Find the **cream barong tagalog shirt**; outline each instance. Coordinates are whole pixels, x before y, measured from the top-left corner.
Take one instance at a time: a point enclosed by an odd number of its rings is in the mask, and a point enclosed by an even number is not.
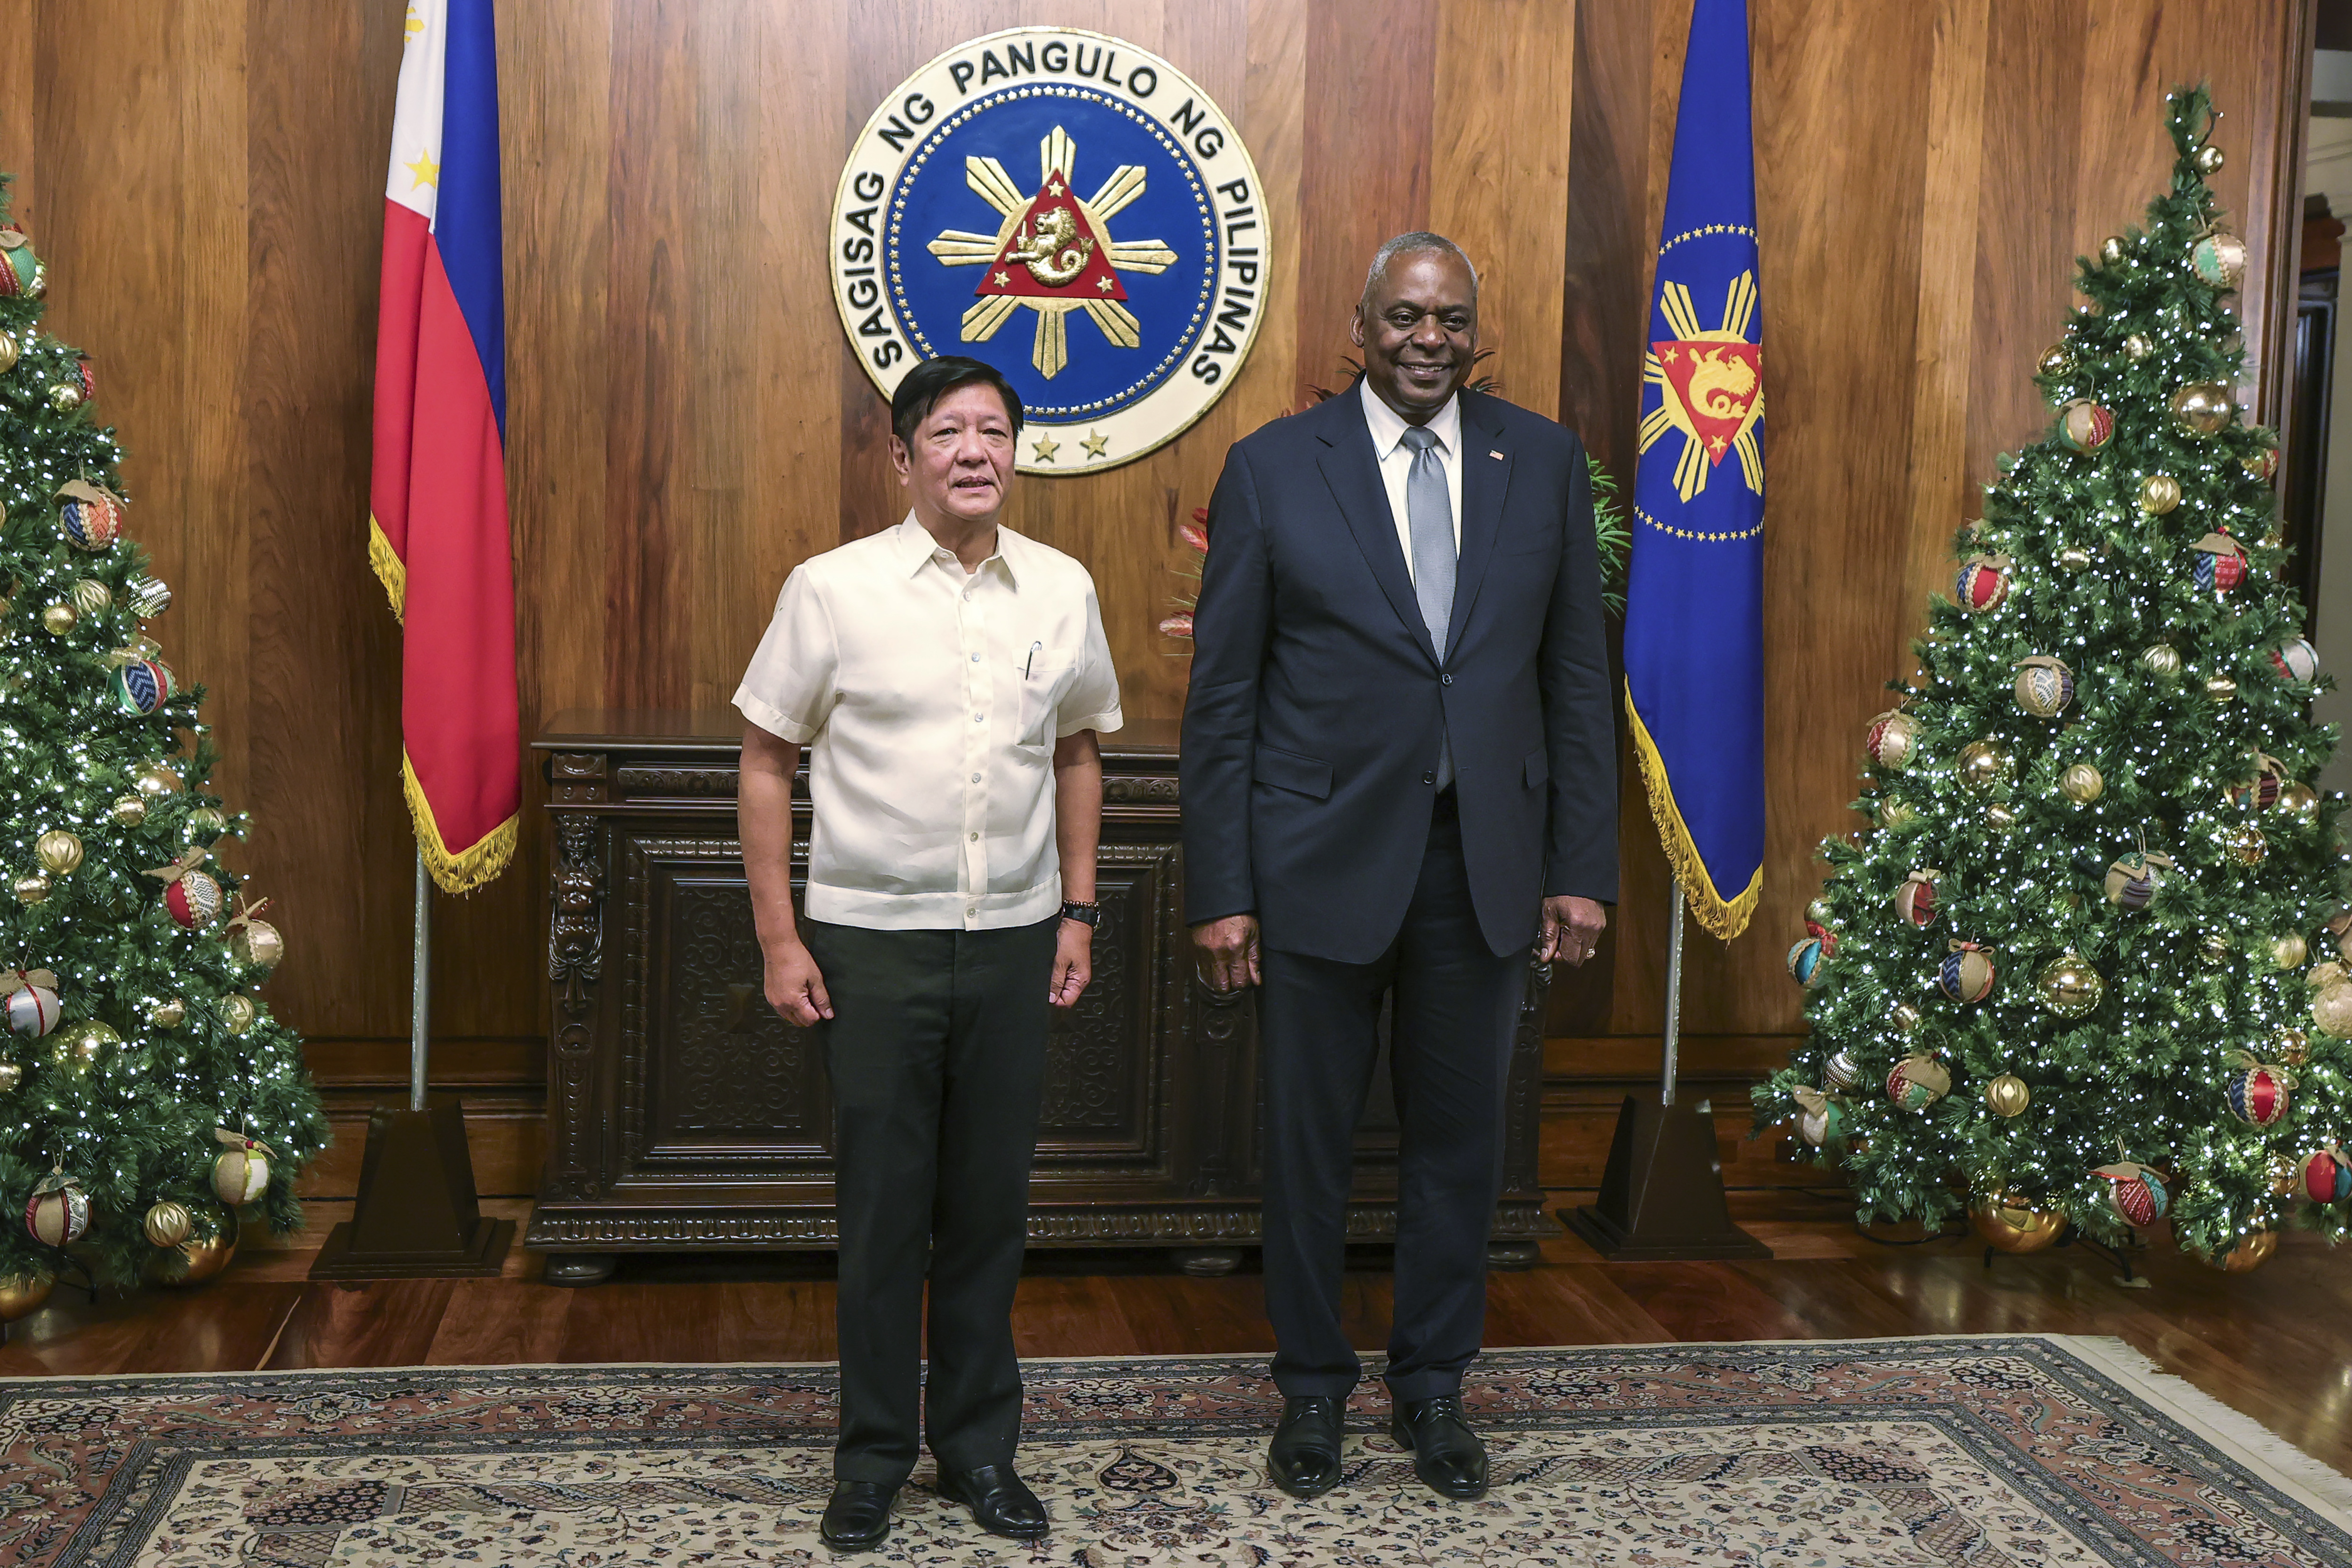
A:
[[[809,559],[792,573],[733,701],[749,721],[808,749],[814,820],[804,900],[808,919],[872,929],[1003,930],[1052,917],[1063,900],[1054,821],[1054,742],[1083,731],[1115,731],[1122,723],[1117,683],[1089,573],[1072,557],[999,526],[996,552],[971,574],[910,515],[893,528]]]

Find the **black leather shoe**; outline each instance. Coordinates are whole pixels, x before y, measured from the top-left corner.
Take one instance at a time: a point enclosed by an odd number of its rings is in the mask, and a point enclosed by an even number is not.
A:
[[[1458,1396],[1442,1396],[1398,1403],[1390,1430],[1392,1439],[1413,1453],[1415,1473],[1423,1483],[1444,1497],[1469,1500],[1483,1496],[1487,1488],[1487,1459],[1482,1440],[1467,1423]]]
[[[889,1532],[891,1506],[897,1488],[879,1483],[851,1480],[837,1480],[820,1523],[820,1537],[825,1545],[840,1551],[867,1550],[882,1544]]]
[[[1287,1494],[1308,1500],[1331,1489],[1339,1479],[1343,1447],[1342,1402],[1332,1396],[1298,1396],[1285,1399],[1283,1415],[1268,1450],[1268,1469],[1274,1483]]]
[[[1050,1527],[1044,1505],[1009,1466],[991,1466],[958,1470],[942,1468],[940,1473],[940,1494],[970,1506],[975,1522],[989,1532],[1018,1540],[1030,1540],[1045,1535]]]

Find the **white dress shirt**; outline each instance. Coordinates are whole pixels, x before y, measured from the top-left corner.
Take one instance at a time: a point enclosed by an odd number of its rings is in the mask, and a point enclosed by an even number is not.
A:
[[[1408,510],[1407,484],[1415,454],[1401,441],[1409,424],[1374,394],[1366,377],[1360,389],[1365,415],[1409,577],[1416,577]],[[1461,420],[1458,395],[1451,396],[1426,425],[1438,439],[1433,449],[1445,474],[1457,559],[1460,552],[1462,507]]]
[[[1051,918],[1062,903],[1051,762],[1055,740],[1085,731],[1115,731],[1122,723],[1118,689],[1090,574],[1072,557],[999,526],[996,552],[971,574],[910,515],[893,528],[809,559],[793,572],[733,701],[749,721],[808,749],[813,819],[805,900],[808,919],[874,929],[1003,930]]]

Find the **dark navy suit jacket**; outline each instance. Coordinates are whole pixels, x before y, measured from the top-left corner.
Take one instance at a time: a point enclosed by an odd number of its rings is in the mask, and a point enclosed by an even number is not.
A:
[[[1463,844],[1480,932],[1498,956],[1530,945],[1545,895],[1616,899],[1616,751],[1588,469],[1580,440],[1559,424],[1488,395],[1461,394],[1461,539],[1448,648],[1435,650],[1421,616],[1360,398],[1354,390],[1261,428],[1232,447],[1213,499],[1180,763],[1188,923],[1255,911],[1267,947],[1352,963],[1376,961],[1400,931],[1430,833],[1442,725],[1451,741]]]

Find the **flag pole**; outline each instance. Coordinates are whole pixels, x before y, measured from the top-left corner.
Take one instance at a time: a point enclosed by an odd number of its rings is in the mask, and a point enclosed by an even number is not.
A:
[[[428,1110],[428,1074],[430,1042],[430,919],[432,881],[421,844],[416,853],[414,905],[414,932],[410,1058],[410,1106],[414,1113]]]
[[[1671,1108],[1675,1103],[1685,903],[1685,895],[1678,880],[1672,896],[1664,1026],[1661,1105]],[[422,913],[420,906],[420,955],[422,952]]]

